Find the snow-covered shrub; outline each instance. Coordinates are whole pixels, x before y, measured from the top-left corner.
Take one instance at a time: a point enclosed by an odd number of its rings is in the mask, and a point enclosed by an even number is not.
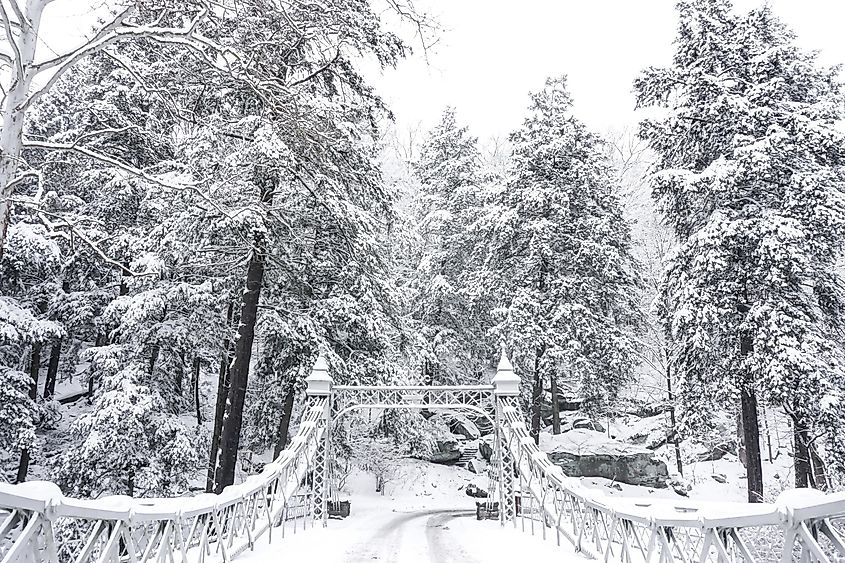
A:
[[[0,450],[8,452],[17,451],[31,446],[35,440],[35,430],[38,417],[36,404],[29,396],[30,376],[18,370],[0,366],[0,422]]]
[[[449,430],[441,418],[433,420],[425,418],[421,413],[415,411],[399,410],[391,410],[382,414],[382,424],[385,431],[391,435],[397,448],[405,455],[421,459],[428,459],[437,449],[437,441],[450,435]]]
[[[102,390],[91,412],[82,415],[74,424],[71,430],[76,441],[60,458],[55,469],[55,480],[70,494],[82,496],[95,496],[106,493],[136,495],[172,495],[184,492],[187,487],[187,479],[197,463],[197,454],[192,435],[175,416],[164,414],[160,397],[147,387],[137,383],[138,377],[146,374],[137,366],[129,366],[104,379]]]

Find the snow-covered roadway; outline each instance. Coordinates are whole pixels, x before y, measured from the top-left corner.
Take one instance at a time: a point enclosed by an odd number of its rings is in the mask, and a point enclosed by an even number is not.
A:
[[[238,560],[247,563],[268,563],[285,560],[333,563],[385,562],[396,563],[468,563],[511,562],[538,557],[547,557],[557,561],[585,561],[564,547],[557,547],[552,537],[544,542],[538,525],[535,537],[509,527],[504,528],[496,521],[476,521],[474,511],[463,508],[444,508],[393,512],[386,503],[379,507],[372,505],[366,510],[342,521],[331,520],[327,529],[318,526],[283,538],[277,535],[269,546],[263,539],[254,552],[242,555]]]
[[[551,560],[559,562],[586,561],[565,545],[557,547],[553,533],[549,529],[547,540],[543,540],[541,526],[537,523],[533,537],[527,520],[525,533],[509,525],[503,528],[498,521],[476,521],[474,500],[464,494],[462,487],[478,477],[463,470],[413,462],[404,466],[403,478],[387,488],[391,496],[375,495],[366,477],[359,476],[351,482],[349,497],[352,502],[352,516],[342,520],[330,520],[325,530],[318,522],[314,527],[293,534],[288,531],[284,539],[275,530],[272,544],[262,537],[253,553],[246,553],[235,561],[247,563],[268,563],[280,561],[304,561],[326,563],[380,562],[399,563],[474,563],[515,562],[523,560]]]

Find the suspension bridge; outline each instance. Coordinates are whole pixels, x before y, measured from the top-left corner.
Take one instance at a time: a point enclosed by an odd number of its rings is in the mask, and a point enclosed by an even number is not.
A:
[[[327,518],[337,493],[332,466],[331,431],[347,412],[365,408],[450,410],[471,412],[492,421],[496,437],[491,469],[490,505],[498,508],[500,522],[578,552],[582,558],[626,562],[727,562],[790,561],[836,563],[845,561],[845,493],[827,494],[806,490],[785,492],[772,504],[719,503],[610,497],[567,476],[540,451],[528,433],[519,404],[519,379],[504,354],[491,385],[439,387],[415,386],[334,386],[325,361],[319,358],[307,380],[307,404],[297,434],[286,449],[260,473],[220,493],[168,499],[136,499],[118,496],[87,500],[65,497],[54,484],[40,482],[0,486],[0,563],[230,562],[261,545],[274,544],[274,552],[283,555],[285,536],[316,525],[332,527]]]

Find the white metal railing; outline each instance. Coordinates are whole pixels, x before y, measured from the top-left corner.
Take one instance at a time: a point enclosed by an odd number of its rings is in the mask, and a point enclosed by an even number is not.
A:
[[[149,563],[203,563],[209,560],[228,562],[279,527],[282,537],[290,526],[295,531],[319,520],[325,523],[327,498],[329,425],[332,411],[375,403],[401,407],[417,407],[420,392],[440,394],[430,403],[484,410],[495,400],[496,451],[502,519],[543,534],[554,533],[559,545],[562,536],[584,555],[609,561],[709,562],[762,561],[839,563],[845,561],[845,547],[841,531],[845,518],[845,493],[827,495],[809,490],[786,492],[773,504],[716,503],[611,497],[563,474],[535,444],[527,432],[519,406],[518,380],[504,355],[492,387],[418,389],[409,387],[337,387],[334,395],[325,363],[318,360],[308,381],[309,402],[297,435],[277,459],[239,485],[227,487],[221,494],[169,499],[136,499],[121,497],[81,500],[64,497],[56,486],[47,482],[0,486],[0,563]]]
[[[722,562],[792,561],[834,563],[845,561],[845,544],[842,538],[842,528],[845,521],[845,493],[827,494],[811,490],[785,491],[774,504],[723,503],[611,497],[598,490],[584,487],[578,479],[569,478],[540,451],[528,433],[516,397],[500,397],[501,429],[506,446],[515,463],[515,486],[529,495],[529,505],[513,517],[514,524],[535,532],[535,527],[540,529],[545,539],[549,527],[560,545],[562,536],[584,555],[609,561]],[[539,520],[525,516],[539,512],[543,515]]]
[[[199,563],[209,560],[229,561],[256,543],[265,533],[270,537],[274,528],[281,527],[282,537],[287,526],[295,530],[309,524],[310,511],[302,509],[301,492],[313,488],[313,480],[308,478],[325,431],[326,397],[312,397],[297,434],[287,448],[259,474],[248,477],[243,483],[226,487],[222,493],[163,499],[135,499],[128,497],[106,497],[94,500],[82,500],[65,497],[54,484],[39,482],[0,486],[0,563],[72,563],[163,562]]]

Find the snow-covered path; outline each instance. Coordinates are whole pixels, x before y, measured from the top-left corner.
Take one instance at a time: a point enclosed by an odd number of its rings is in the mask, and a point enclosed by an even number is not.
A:
[[[401,479],[388,488],[389,496],[376,495],[368,477],[359,475],[352,479],[347,496],[352,502],[351,516],[342,520],[329,520],[327,529],[318,524],[292,534],[290,528],[283,539],[277,529],[269,546],[265,537],[261,539],[253,552],[244,554],[235,561],[247,563],[268,563],[285,560],[308,561],[323,563],[386,562],[393,563],[489,563],[528,560],[552,560],[563,563],[587,561],[566,545],[557,546],[553,532],[547,528],[547,539],[543,541],[541,524],[535,523],[535,536],[530,533],[530,521],[526,520],[526,532],[509,525],[504,527],[497,521],[477,521],[475,515],[475,499],[467,496],[462,489],[468,482],[481,480],[476,476],[460,468],[448,468],[407,459]]]
[[[522,558],[549,557],[557,561],[586,561],[565,547],[557,547],[552,537],[543,542],[539,525],[535,536],[509,527],[502,528],[498,521],[476,521],[474,511],[464,507],[417,510],[405,512],[398,509],[394,512],[385,504],[381,506],[372,505],[362,512],[342,521],[331,520],[325,529],[319,526],[282,538],[277,537],[269,546],[262,541],[255,551],[237,559],[246,563],[269,563],[292,557],[297,560],[331,563],[380,562],[413,563],[463,563],[514,562]]]

